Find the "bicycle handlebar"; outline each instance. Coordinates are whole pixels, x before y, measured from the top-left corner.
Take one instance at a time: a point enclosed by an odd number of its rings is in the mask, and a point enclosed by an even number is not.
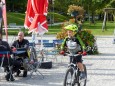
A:
[[[83,54],[73,54],[65,53],[66,55],[71,56],[78,56]]]

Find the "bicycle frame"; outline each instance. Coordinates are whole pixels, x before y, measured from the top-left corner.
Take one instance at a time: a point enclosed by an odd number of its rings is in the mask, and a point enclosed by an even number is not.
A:
[[[71,63],[67,66],[70,67],[74,70],[73,72],[72,81],[73,83],[75,79],[77,84],[78,82],[79,84],[79,78],[76,76],[79,76],[80,72],[78,66],[74,63],[72,62],[74,57],[80,55],[78,54],[74,54],[76,55],[71,56],[73,55],[68,55],[72,57],[69,58],[72,58],[72,61],[69,62]]]
[[[67,54],[72,57],[69,57],[72,59],[68,65],[68,69],[67,69],[64,81],[64,86],[77,86],[75,85],[79,86],[86,86],[86,80],[83,81],[83,85],[82,84],[82,83],[79,78],[80,74],[80,70],[76,64],[77,63],[73,63],[74,56],[75,57],[79,55],[81,54]],[[85,65],[84,64],[84,66],[85,66]],[[85,68],[85,70],[86,70],[86,69]]]

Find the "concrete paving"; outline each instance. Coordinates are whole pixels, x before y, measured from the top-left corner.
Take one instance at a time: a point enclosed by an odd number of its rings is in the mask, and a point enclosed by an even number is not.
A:
[[[87,86],[114,86],[115,84],[115,44],[113,44],[113,37],[111,36],[97,36],[97,41],[98,51],[101,53],[98,55],[88,55],[83,57],[84,63],[86,64],[88,76]],[[29,74],[27,78],[19,77],[15,77],[16,80],[13,82],[6,82],[3,77],[0,81],[0,86],[63,86],[63,82],[65,73],[67,68],[67,66],[69,59],[67,56],[63,57],[64,56],[57,56],[57,62],[55,59],[51,59],[53,62],[53,68],[49,69],[39,69],[39,70],[44,76],[44,80],[40,75],[36,76],[33,76],[33,78],[29,78]],[[45,39],[55,39],[55,36],[44,36]],[[4,77],[3,76],[4,73],[0,73],[0,76]],[[31,37],[26,37],[30,40],[31,40]],[[10,43],[12,38],[13,37],[10,37]]]
[[[98,49],[100,53],[99,55],[93,55],[84,57],[84,62],[85,62],[87,66],[88,78],[87,86],[114,86],[115,82],[115,63],[114,65],[115,61],[115,44],[113,44],[113,37],[98,37],[97,39],[97,43]]]

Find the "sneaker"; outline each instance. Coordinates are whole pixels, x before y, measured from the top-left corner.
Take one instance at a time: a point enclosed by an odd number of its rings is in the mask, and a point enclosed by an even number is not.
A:
[[[14,81],[15,80],[13,76],[14,75],[11,75],[10,80],[10,81]]]
[[[23,77],[27,77],[27,71],[25,69],[23,72]]]
[[[19,77],[19,75],[21,72],[19,69],[16,73],[15,77]]]
[[[10,79],[10,81],[14,81],[15,80],[12,74],[10,74],[10,73],[5,76],[5,77],[8,82]]]
[[[5,74],[5,78],[8,82],[9,80],[10,75],[8,73],[6,76]]]
[[[82,80],[86,79],[86,75],[85,72],[81,72],[80,75],[80,80]]]

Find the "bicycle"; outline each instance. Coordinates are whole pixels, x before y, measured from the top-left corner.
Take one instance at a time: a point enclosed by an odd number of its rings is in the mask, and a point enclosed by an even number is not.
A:
[[[71,60],[69,65],[68,66],[68,70],[67,68],[66,74],[64,80],[64,86],[86,86],[87,78],[87,70],[85,64],[83,64],[84,68],[84,71],[86,75],[86,78],[85,79],[81,81],[79,77],[80,77],[80,69],[76,66],[78,65],[74,64]],[[72,59],[72,61],[74,57],[80,54],[70,54],[70,55]]]

